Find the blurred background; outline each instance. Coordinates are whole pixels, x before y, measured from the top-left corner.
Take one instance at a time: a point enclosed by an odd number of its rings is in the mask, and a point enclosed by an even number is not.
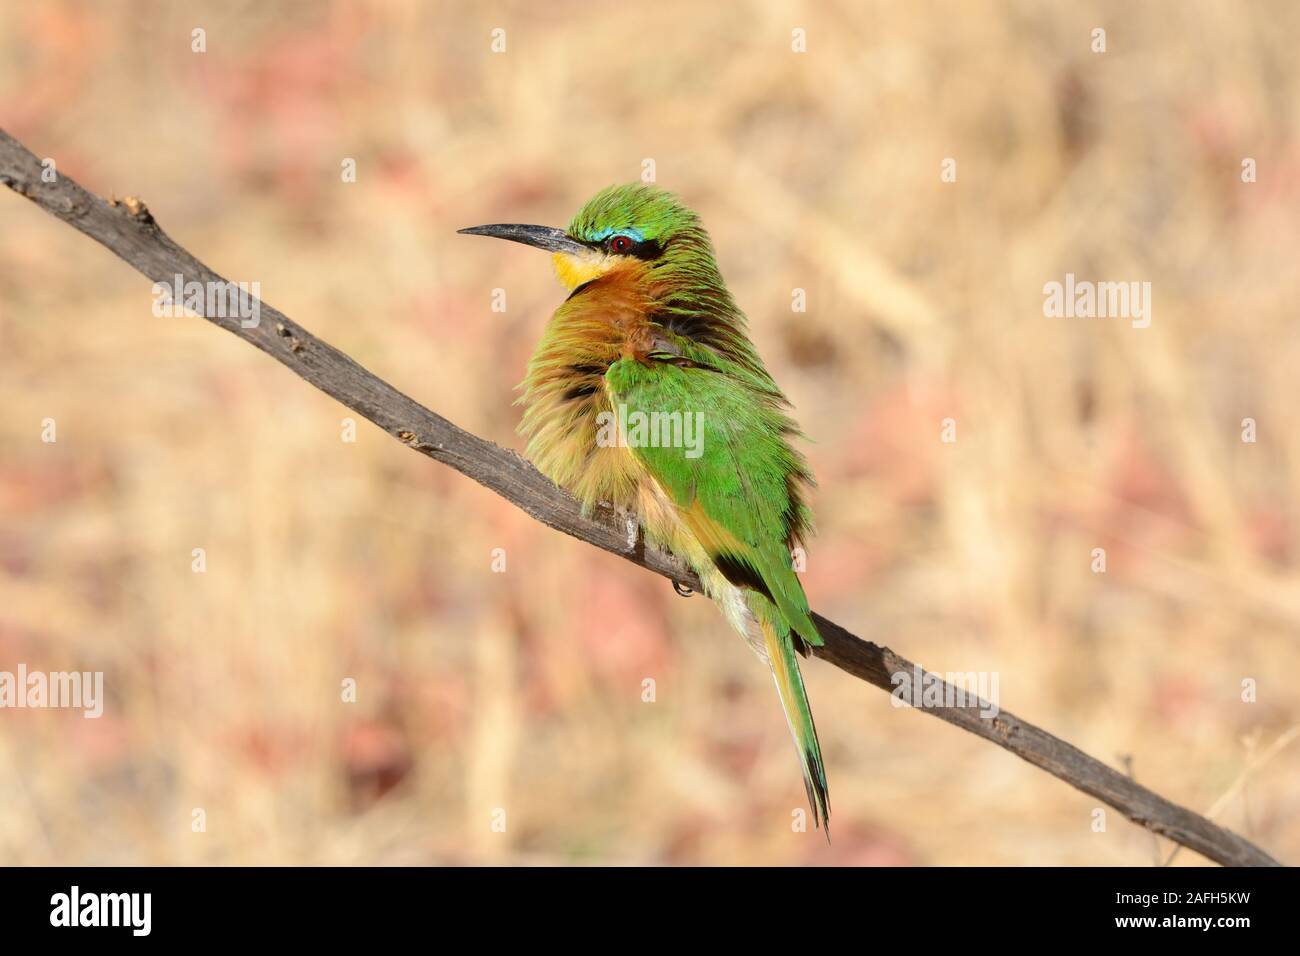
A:
[[[1300,431],[1295,426],[1300,234],[1300,7],[1290,2],[1017,3],[615,4],[0,2],[0,125],[95,193],[142,196],[169,234],[230,280],[260,282],[264,299],[459,426],[518,449],[515,384],[561,290],[538,252],[454,235],[458,227],[502,220],[564,225],[592,192],[646,170],[700,211],[765,361],[795,404],[820,486],[804,584],[817,610],[936,671],[997,671],[1002,705],[1295,863],[1300,855],[1300,603]],[[346,411],[249,346],[196,318],[154,318],[149,282],[88,240],[7,191],[0,194],[0,670],[103,670],[108,701],[99,720],[60,710],[0,710],[0,862],[11,864],[319,863],[1153,864],[1173,848],[1113,813],[1095,833],[1093,798],[818,661],[804,667],[830,771],[834,843],[790,827],[804,792],[770,677],[705,599],[680,600],[666,581],[554,532],[360,420],[354,442],[343,441]],[[1043,284],[1078,278],[1152,282],[1152,323],[1044,317]],[[1258,442],[1242,442],[1242,419],[1257,421]]]

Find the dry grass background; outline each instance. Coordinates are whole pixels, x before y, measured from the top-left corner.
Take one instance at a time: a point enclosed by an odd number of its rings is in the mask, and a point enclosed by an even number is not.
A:
[[[535,337],[562,294],[540,253],[454,235],[459,226],[506,220],[562,224],[597,187],[639,177],[642,159],[703,215],[764,357],[797,406],[821,485],[805,587],[823,613],[940,671],[999,671],[1002,703],[1192,808],[1207,809],[1284,860],[1300,861],[1300,745],[1259,757],[1300,722],[1300,431],[1295,428],[1300,177],[1300,10],[1294,3],[908,4],[509,4],[3,3],[0,11],[0,124],[93,190],[143,196],[168,231],[228,278],[260,281],[264,298],[457,424],[516,448],[514,391]],[[1093,799],[818,662],[805,668],[831,772],[835,843],[789,829],[803,790],[770,680],[704,599],[679,600],[665,582],[536,525],[480,488],[402,448],[363,421],[355,444],[340,441],[342,409],[252,349],[196,319],[153,319],[148,283],[71,230],[5,193],[0,209],[0,668],[104,670],[109,700],[102,720],[59,711],[0,711],[0,861],[7,863],[350,863],[511,862],[1151,864],[1153,837],[1111,813],[1106,833],[1091,830]],[[1044,318],[1041,285],[1065,274],[1153,282],[1153,325]],[[938,441],[942,418],[958,419],[957,444]],[[1089,51],[1092,27],[1108,29],[1108,53]],[[1090,573],[1092,548],[1108,549],[1108,573]],[[340,183],[342,158],[358,160],[358,183]],[[339,702],[345,676],[359,681],[358,703]],[[807,28],[808,53],[789,51],[794,26]],[[807,289],[808,313],[791,313],[791,288]],[[1239,440],[1245,416],[1259,421],[1258,444]],[[508,289],[508,313],[489,311],[494,287]],[[192,27],[206,28],[208,53],[190,52]],[[1259,182],[1239,181],[1245,156],[1259,161]],[[958,159],[958,182],[940,182],[942,158]],[[506,548],[508,572],[490,573],[493,547]],[[57,419],[57,444],[39,441],[44,417]],[[206,548],[208,572],[191,573],[192,548]],[[507,53],[488,51],[496,26],[507,29]],[[1258,680],[1258,703],[1240,702],[1245,677]],[[640,701],[645,677],[657,680],[657,702]],[[489,828],[495,807],[507,809],[506,833]]]

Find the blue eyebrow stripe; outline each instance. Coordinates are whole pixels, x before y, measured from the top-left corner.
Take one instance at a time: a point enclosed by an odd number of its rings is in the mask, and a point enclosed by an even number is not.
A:
[[[629,228],[616,229],[611,227],[607,227],[599,232],[591,235],[591,241],[602,241],[615,234],[620,234],[629,236],[635,241],[639,243],[644,241],[644,235],[641,230],[629,227]]]

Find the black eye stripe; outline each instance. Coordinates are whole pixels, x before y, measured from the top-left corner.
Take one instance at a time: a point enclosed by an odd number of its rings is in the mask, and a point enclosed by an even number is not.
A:
[[[658,242],[650,239],[637,241],[630,236],[615,234],[606,239],[602,245],[605,250],[616,255],[629,255],[645,260],[651,260],[659,257],[662,253],[662,248]],[[615,248],[615,242],[619,239],[631,240],[631,244],[628,248],[620,250]]]

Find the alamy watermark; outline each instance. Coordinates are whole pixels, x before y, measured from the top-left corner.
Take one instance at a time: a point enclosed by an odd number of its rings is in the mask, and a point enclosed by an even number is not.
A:
[[[1076,279],[1074,273],[1067,273],[1064,282],[1050,281],[1043,285],[1044,304],[1043,313],[1048,318],[1129,318],[1133,328],[1148,328],[1152,317],[1151,281],[1111,282],[1096,282]]]
[[[891,674],[891,682],[895,687],[891,694],[894,707],[938,708],[942,707],[959,708],[978,705],[981,718],[993,718],[999,713],[999,672],[951,672],[943,674],[926,672],[918,665],[914,665],[911,671],[899,671]]]
[[[103,712],[103,672],[28,672],[26,664],[19,664],[17,672],[0,671],[0,709],[51,708],[82,709],[84,718],[99,718]]]
[[[683,448],[687,459],[699,459],[703,453],[704,429],[704,412],[670,412],[629,410],[625,404],[620,404],[617,411],[603,411],[598,414],[596,443],[600,447],[658,448]]]
[[[148,892],[95,893],[81,891],[80,886],[73,884],[69,892],[53,894],[50,899],[51,909],[49,920],[52,927],[122,927],[131,929],[134,937],[150,936],[152,894]]]
[[[240,282],[216,281],[204,283],[193,280],[186,282],[181,274],[176,274],[171,285],[155,281],[151,290],[154,297],[152,312],[155,317],[176,317],[189,313],[208,318],[238,318],[242,328],[256,328],[260,322],[260,281]]]

